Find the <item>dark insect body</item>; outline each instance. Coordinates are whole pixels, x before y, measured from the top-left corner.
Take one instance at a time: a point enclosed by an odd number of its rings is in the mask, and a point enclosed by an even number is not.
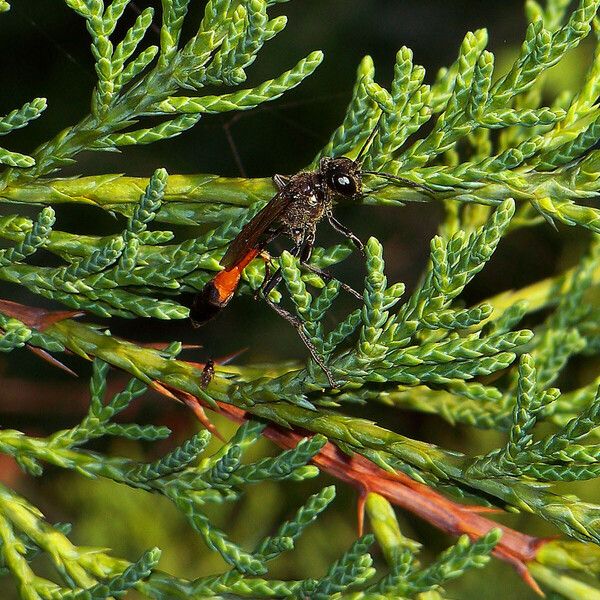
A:
[[[198,327],[211,319],[230,302],[239,284],[244,268],[259,255],[269,242],[282,233],[288,235],[293,241],[292,255],[298,257],[303,265],[327,279],[333,278],[327,273],[306,264],[311,255],[315,241],[317,224],[325,217],[332,227],[350,239],[362,251],[363,243],[332,215],[333,202],[336,197],[355,198],[362,194],[361,164],[346,157],[336,158],[321,158],[318,170],[300,173],[290,176],[274,175],[274,181],[279,190],[269,203],[246,224],[232,242],[221,260],[224,269],[205,285],[202,291],[194,297],[190,314],[193,324]],[[291,313],[269,300],[268,295],[282,279],[279,268],[273,275],[267,274],[260,290],[270,306],[296,328],[315,361],[321,366],[331,384],[335,386],[333,378],[302,329],[302,323]],[[348,286],[341,286],[359,298],[363,298]]]
[[[203,368],[202,373],[200,380],[200,384],[202,389],[206,389],[212,380],[214,376],[215,371],[214,367],[215,363],[213,359],[208,359]]]
[[[289,176],[275,175],[273,179],[278,189],[277,194],[242,229],[230,245],[220,262],[224,268],[193,299],[190,314],[193,325],[198,327],[216,316],[231,300],[239,284],[244,268],[261,253],[272,240],[281,234],[287,234],[293,241],[292,255],[298,258],[304,267],[327,280],[334,279],[330,274],[308,264],[315,242],[317,224],[325,218],[334,229],[352,241],[355,246],[364,251],[363,242],[333,216],[333,203],[336,198],[354,199],[362,196],[362,174],[369,173],[411,187],[417,187],[429,194],[429,188],[406,179],[389,174],[362,170],[361,156],[375,134],[374,130],[355,161],[346,157],[325,157],[320,160],[318,169]],[[301,320],[268,298],[269,294],[282,280],[281,269],[270,275],[268,269],[259,291],[271,308],[293,325],[315,361],[322,369],[332,387],[337,387],[332,375],[303,329]],[[361,300],[363,296],[342,282],[341,288]]]
[[[334,228],[351,239],[362,250],[362,242],[334,218],[332,213],[333,201],[337,195],[352,198],[362,194],[362,182],[360,165],[352,159],[344,158],[322,158],[317,171],[299,173],[290,177],[275,175],[274,179],[279,191],[263,209],[245,225],[230,245],[220,262],[224,269],[213,278],[194,299],[191,310],[192,321],[198,326],[208,321],[229,303],[239,284],[243,270],[274,238],[283,233],[292,238],[294,246],[291,252],[304,263],[309,259],[314,245],[317,224],[325,217]],[[266,277],[261,290],[266,296],[280,281],[279,272],[270,277]]]

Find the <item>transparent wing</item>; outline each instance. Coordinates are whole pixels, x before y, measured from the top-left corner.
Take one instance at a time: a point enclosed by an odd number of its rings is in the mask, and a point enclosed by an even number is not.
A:
[[[265,235],[270,228],[279,218],[290,204],[292,200],[291,196],[283,190],[277,194],[246,224],[230,244],[220,263],[227,269],[239,263],[247,254],[249,250],[255,249],[261,246]]]

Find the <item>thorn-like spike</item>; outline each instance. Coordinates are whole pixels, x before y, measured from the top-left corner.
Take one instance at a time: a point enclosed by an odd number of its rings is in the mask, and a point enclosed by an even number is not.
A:
[[[78,374],[68,367],[45,350],[31,345],[27,344],[27,348],[32,352],[53,366],[57,367],[72,376],[77,378]]]
[[[199,399],[185,391],[168,387],[157,381],[151,381],[151,387],[167,397],[184,404],[192,411],[200,423],[212,434],[219,438],[222,442],[226,441],[224,437],[210,420],[199,401]]]
[[[357,502],[357,526],[358,536],[361,537],[364,531],[364,520],[366,499],[368,492],[366,489],[362,488],[359,491]]]
[[[249,348],[245,347],[234,352],[219,358],[214,359],[214,363],[220,365],[226,365],[233,361],[240,356],[246,352]]]
[[[227,442],[225,438],[219,431],[215,425],[210,420],[203,408],[198,402],[188,403],[186,401],[186,404],[192,411],[198,420],[202,425],[206,429],[224,443]]]
[[[79,317],[85,315],[85,312],[80,310],[72,311],[51,311],[44,309],[25,305],[7,300],[0,300],[0,311],[10,316],[19,320],[29,327],[42,331],[53,324],[62,320]]]
[[[525,564],[519,561],[515,561],[514,566],[518,573],[526,584],[537,594],[541,597],[545,598],[545,594],[540,587],[527,568]]]
[[[178,402],[184,402],[176,395],[168,388],[159,382],[155,380],[153,380],[150,385],[154,389],[161,394],[169,398]]]
[[[469,511],[476,514],[505,514],[505,511],[499,508],[495,507],[491,507],[476,505],[471,506],[466,506],[465,509]]]

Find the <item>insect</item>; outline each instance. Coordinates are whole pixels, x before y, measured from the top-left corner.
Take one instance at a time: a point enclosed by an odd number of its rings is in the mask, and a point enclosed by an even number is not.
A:
[[[301,172],[291,176],[276,175],[272,178],[279,192],[245,225],[229,246],[220,263],[224,267],[193,299],[190,314],[193,325],[198,327],[216,316],[231,300],[239,284],[244,268],[258,256],[271,241],[281,234],[287,234],[294,242],[290,253],[299,259],[303,266],[327,280],[334,279],[330,274],[308,264],[315,242],[317,224],[324,219],[338,232],[349,239],[364,254],[364,246],[360,239],[333,216],[333,203],[336,198],[356,199],[362,195],[362,174],[372,174],[407,186],[419,188],[428,194],[432,191],[428,187],[391,174],[363,170],[361,158],[376,133],[377,125],[363,146],[356,160],[345,157],[322,157],[315,171]],[[271,274],[268,269],[259,292],[272,309],[294,326],[315,361],[326,375],[331,387],[337,387],[332,375],[303,329],[301,320],[268,298],[269,294],[281,281],[282,277],[280,268]],[[342,283],[342,289],[362,300],[362,296],[350,287]]]

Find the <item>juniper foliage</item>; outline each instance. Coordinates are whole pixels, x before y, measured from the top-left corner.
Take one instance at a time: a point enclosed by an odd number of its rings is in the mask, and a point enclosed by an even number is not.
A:
[[[399,49],[389,90],[377,83],[371,58],[362,60],[345,118],[316,157],[357,154],[377,122],[379,127],[363,163],[368,170],[390,172],[432,190],[445,209],[445,220],[431,243],[430,259],[417,287],[406,297],[403,283],[387,283],[382,245],[373,237],[366,245],[363,304],[331,328],[325,318],[341,290],[337,280],[325,282],[286,252],[271,261],[282,270],[284,284],[272,299],[288,303],[340,385],[333,389],[316,363],[220,367],[206,390],[198,366],[176,358],[180,343],[161,351],[123,341],[98,326],[66,319],[35,324],[6,310],[0,314],[1,352],[29,347],[54,355],[68,351],[94,361],[89,412],[80,424],[42,439],[7,429],[0,431],[0,449],[31,476],[42,476],[45,463],[161,495],[171,501],[209,548],[223,557],[231,568],[219,575],[187,581],[156,569],[161,551],[152,548],[133,564],[99,549],[72,545],[65,524],[50,525],[37,508],[5,485],[0,490],[0,567],[14,578],[22,598],[119,598],[132,588],[149,598],[264,597],[359,598],[436,597],[446,581],[485,563],[503,536],[496,528],[471,543],[465,536],[428,566],[416,562],[417,547],[401,535],[391,506],[378,494],[367,497],[369,521],[388,565],[385,573],[376,572],[370,553],[375,537],[364,535],[318,580],[279,581],[267,577],[267,562],[292,549],[297,538],[335,498],[332,486],[307,499],[294,516],[252,549],[244,549],[211,521],[204,505],[236,501],[247,484],[315,477],[319,470],[310,463],[330,441],[349,456],[363,456],[386,471],[398,471],[454,497],[537,515],[573,541],[546,544],[528,565],[531,574],[550,589],[571,598],[575,589],[598,594],[589,584],[557,574],[559,568],[586,569],[600,542],[600,507],[551,488],[554,484],[598,478],[599,379],[562,393],[553,385],[570,360],[577,355],[594,356],[599,352],[598,311],[592,294],[599,281],[600,213],[593,205],[600,189],[600,151],[595,148],[600,126],[599,0],[583,0],[569,13],[567,1],[525,2],[529,24],[519,54],[506,73],[497,73],[484,29],[466,34],[455,61],[428,83],[408,48]],[[36,220],[17,212],[0,216],[0,236],[10,243],[0,253],[0,278],[60,304],[102,317],[184,319],[189,315],[176,294],[198,290],[218,269],[225,247],[274,193],[270,180],[233,180],[212,175],[172,175],[159,168],[147,181],[115,174],[62,179],[59,172],[83,151],[115,151],[180,135],[206,115],[250,109],[278,98],[315,71],[323,56],[315,51],[281,75],[245,88],[246,72],[264,45],[284,28],[286,19],[268,16],[273,0],[209,0],[189,39],[181,39],[189,1],[163,0],[160,20],[146,7],[118,40],[115,33],[129,0],[64,0],[86,23],[97,77],[89,115],[26,155],[0,147],[0,200],[12,207],[43,205]],[[211,434],[203,431],[152,464],[83,449],[84,444],[106,435],[152,442],[169,436],[168,428],[112,421],[149,386],[193,395],[212,408],[232,404],[261,421],[247,420],[215,454],[205,452]],[[515,229],[549,224],[579,227],[590,232],[589,249],[576,266],[555,277],[469,307],[460,301],[463,290],[487,264],[503,238]],[[437,414],[450,423],[506,432],[506,444],[485,454],[469,456],[403,436],[364,419],[348,416],[346,405],[376,403]],[[119,234],[84,236],[56,229],[53,204],[84,203],[125,216],[126,224]],[[585,40],[596,45],[583,85],[544,107],[542,90],[547,71]],[[268,423],[313,434],[277,456],[243,463],[244,453],[261,435]],[[375,175],[365,176],[367,205],[433,200],[418,187],[401,187]],[[0,119],[2,136],[42,116],[47,101],[38,97]],[[314,251],[312,264],[323,269],[347,258],[352,249],[343,244]],[[105,401],[106,376],[111,365],[134,376],[125,389]],[[264,278],[264,262],[256,261],[245,269],[240,294],[254,293]],[[42,552],[50,558],[60,584],[35,574],[31,561]],[[178,242],[168,225],[201,225],[211,227],[199,236]],[[43,249],[61,260],[57,267],[36,265],[36,252]],[[153,23],[160,24],[160,45],[145,45],[146,34]],[[531,330],[519,326],[525,316],[545,314]],[[206,88],[235,88],[220,94],[204,95]]]

